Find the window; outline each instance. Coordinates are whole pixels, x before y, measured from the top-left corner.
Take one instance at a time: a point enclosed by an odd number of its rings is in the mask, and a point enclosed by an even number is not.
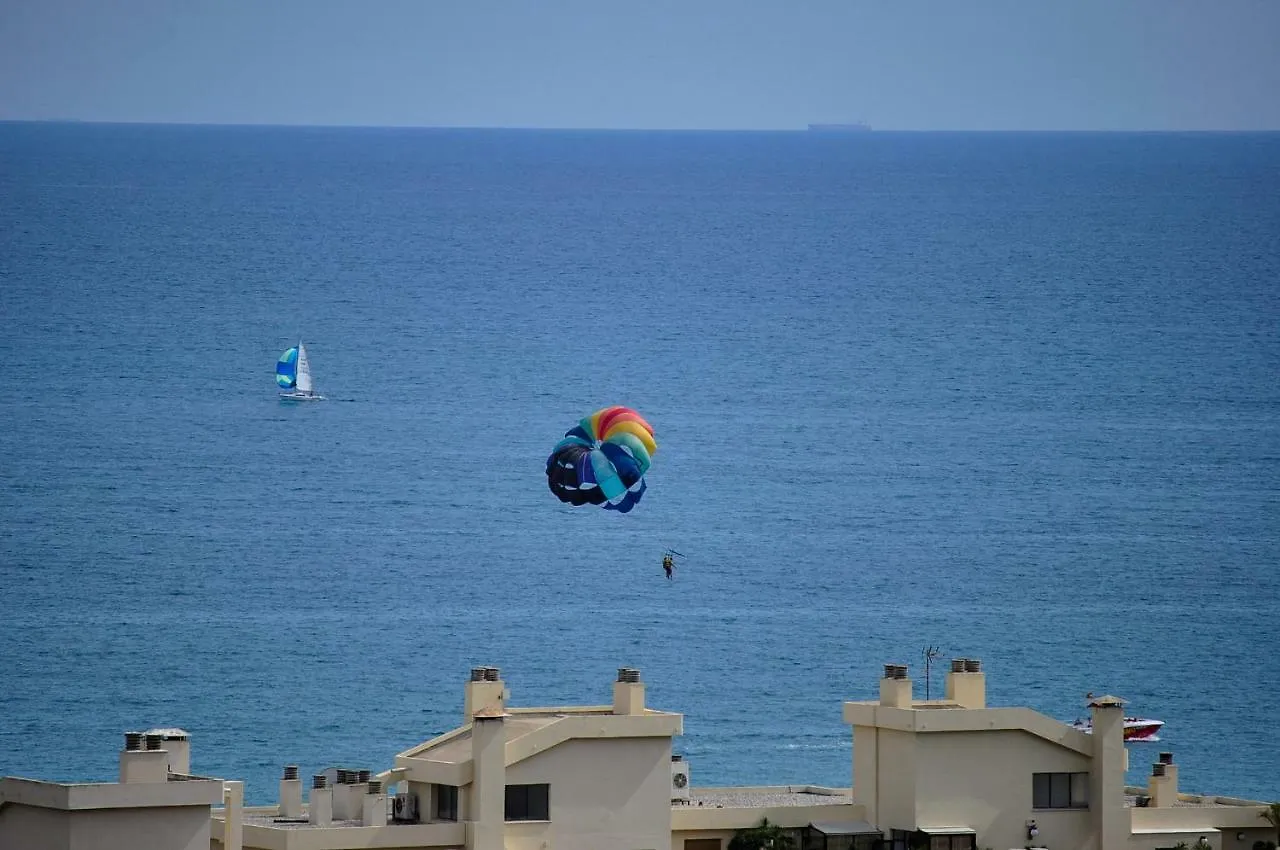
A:
[[[436,820],[457,821],[458,817],[458,790],[457,786],[441,785],[435,785],[436,805]]]
[[[549,820],[549,784],[528,784],[526,785],[507,785],[505,796],[505,820],[512,821],[538,820],[543,821]]]
[[[1088,808],[1089,804],[1088,796],[1089,776],[1088,772],[1077,772],[1063,773],[1033,773],[1033,809],[1044,809]]]
[[[685,839],[683,846],[684,850],[722,850],[722,840],[717,838],[704,839]]]

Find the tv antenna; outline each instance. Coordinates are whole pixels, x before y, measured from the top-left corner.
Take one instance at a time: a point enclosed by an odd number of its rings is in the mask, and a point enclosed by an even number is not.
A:
[[[926,701],[930,700],[931,670],[931,665],[934,659],[940,656],[941,652],[940,648],[935,646],[924,647],[923,654],[926,673]]]

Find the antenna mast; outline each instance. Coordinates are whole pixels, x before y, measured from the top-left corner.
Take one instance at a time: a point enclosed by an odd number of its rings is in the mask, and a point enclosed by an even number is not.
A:
[[[940,648],[931,645],[923,650],[926,672],[926,701],[930,700],[931,670],[931,665],[933,660],[941,654]]]

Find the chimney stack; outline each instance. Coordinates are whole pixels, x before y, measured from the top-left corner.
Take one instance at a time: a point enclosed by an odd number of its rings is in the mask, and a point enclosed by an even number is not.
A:
[[[168,765],[168,772],[174,774],[189,775],[191,771],[190,764],[190,748],[189,733],[179,728],[155,728],[147,731],[144,735],[147,739],[154,738],[161,742],[161,748],[168,752],[169,756]]]
[[[1153,763],[1151,775],[1148,780],[1148,793],[1151,799],[1150,806],[1159,808],[1170,807],[1176,804],[1178,797],[1177,768],[1173,761],[1172,752],[1161,752],[1157,762]]]
[[[640,678],[640,671],[634,668],[624,667],[618,669],[617,678],[613,686],[613,701],[612,714],[617,715],[643,715],[645,711],[645,687]]]
[[[494,707],[505,710],[506,694],[505,685],[500,676],[500,670],[495,667],[475,667],[471,669],[469,681],[464,685],[464,723],[471,723],[477,712],[483,709]]]
[[[139,732],[128,732],[125,736],[125,749],[119,753],[119,782],[124,784],[143,783],[161,783],[168,781],[169,763],[169,753],[160,748],[160,741],[158,737],[149,736]]]
[[[334,820],[346,820],[350,818],[348,802],[350,796],[351,772],[344,768],[337,768],[332,789],[332,816]]]
[[[328,787],[326,776],[322,774],[314,774],[313,779],[313,787],[310,794],[309,821],[312,825],[326,827],[331,825],[333,818],[333,790]]]
[[[284,773],[279,785],[279,817],[298,818],[302,813],[302,792],[297,765],[286,765],[284,769]]]
[[[361,814],[363,810],[363,806],[362,799],[366,793],[370,779],[371,771],[366,769],[361,769],[357,771],[350,771],[354,776],[353,787],[351,792],[352,796],[352,809],[351,814],[353,818]]]
[[[334,791],[333,815],[336,820],[355,820],[361,817],[362,805],[361,799],[363,789],[359,784],[359,770],[338,769],[338,784]]]
[[[383,792],[381,780],[369,780],[366,786],[367,790],[363,797],[361,822],[363,826],[387,826],[387,795]]]
[[[969,709],[981,709],[986,707],[985,690],[985,676],[979,659],[958,658],[952,660],[950,672],[946,675],[945,698]]]
[[[505,769],[505,712],[496,706],[480,710],[474,717],[471,739],[473,774],[470,798],[470,819],[474,830],[474,840],[467,845],[474,850],[504,850],[504,820],[506,778]]]
[[[1117,697],[1105,695],[1090,698],[1089,706],[1091,711],[1093,760],[1090,783],[1090,821],[1098,837],[1098,845],[1104,847],[1121,846],[1130,832],[1128,810],[1123,806],[1126,749],[1123,736],[1123,700]]]
[[[880,683],[880,706],[910,709],[912,706],[912,682],[907,676],[907,665],[885,664],[883,676]]]

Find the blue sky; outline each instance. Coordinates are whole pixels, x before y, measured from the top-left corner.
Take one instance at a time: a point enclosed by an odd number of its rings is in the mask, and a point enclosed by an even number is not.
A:
[[[0,0],[0,118],[230,123],[715,129],[788,129],[814,122],[864,119],[881,129],[1280,129],[1280,0],[739,0],[525,0],[113,0]]]

